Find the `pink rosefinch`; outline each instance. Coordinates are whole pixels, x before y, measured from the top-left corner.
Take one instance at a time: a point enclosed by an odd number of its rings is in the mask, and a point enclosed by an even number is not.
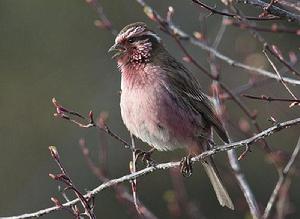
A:
[[[121,30],[115,40],[115,44],[111,47],[109,51],[117,51],[113,58],[117,58],[118,66],[122,74],[121,89],[121,99],[120,103],[122,119],[130,132],[159,151],[173,150],[177,148],[187,148],[190,154],[198,154],[212,147],[209,143],[212,139],[212,127],[225,142],[229,142],[223,127],[215,112],[214,106],[208,96],[203,93],[197,80],[183,65],[170,55],[163,45],[159,36],[147,27],[144,23],[139,22],[128,25]],[[212,157],[208,157],[202,163],[209,177],[221,206],[222,205],[234,210],[233,204],[223,184]]]

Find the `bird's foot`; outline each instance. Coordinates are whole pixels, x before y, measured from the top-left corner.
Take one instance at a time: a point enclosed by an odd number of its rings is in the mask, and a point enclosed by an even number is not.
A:
[[[135,162],[139,159],[140,159],[145,163],[147,164],[147,167],[152,166],[156,165],[155,164],[155,162],[151,157],[151,156],[155,150],[155,148],[153,148],[148,151],[143,151],[139,149],[138,148],[135,152],[136,158]]]
[[[192,175],[192,164],[191,160],[192,156],[190,155],[187,156],[182,158],[181,162],[180,163],[180,170],[182,174],[184,177],[188,177]]]

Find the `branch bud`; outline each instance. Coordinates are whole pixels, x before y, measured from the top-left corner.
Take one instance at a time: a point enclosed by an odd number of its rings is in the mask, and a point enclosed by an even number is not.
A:
[[[56,205],[54,206],[61,207],[62,207],[62,205],[60,201],[56,198],[55,197],[51,197],[51,201]]]
[[[59,154],[55,146],[49,146],[49,150],[51,154],[52,157],[57,160],[60,158],[59,155]]]

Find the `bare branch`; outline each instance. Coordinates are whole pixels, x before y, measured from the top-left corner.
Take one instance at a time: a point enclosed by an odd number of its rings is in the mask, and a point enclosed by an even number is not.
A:
[[[265,55],[267,59],[276,73],[280,79],[280,81],[282,84],[293,98],[296,100],[297,100],[297,97],[295,96],[291,90],[287,85],[284,80],[283,80],[281,75],[278,70],[276,66],[272,61],[264,49],[263,52]]]
[[[231,17],[240,20],[241,18],[239,14],[235,14],[222,11],[215,9],[217,8],[211,7],[205,4],[199,0],[191,0],[195,3],[208,10],[213,14],[218,14],[224,16]],[[244,18],[248,20],[264,21],[275,20],[279,20],[280,18],[281,17],[274,16],[270,15],[272,16],[261,17],[257,17],[245,16]]]
[[[96,219],[96,217],[93,211],[93,207],[94,207],[92,202],[93,198],[92,196],[84,196],[74,184],[72,180],[68,174],[61,161],[60,158],[59,154],[55,146],[50,146],[49,149],[50,152],[52,157],[58,166],[61,172],[60,174],[49,174],[50,178],[61,182],[65,184],[66,188],[63,190],[69,190],[73,191],[80,201],[81,204],[84,209],[84,213],[80,213],[79,210],[75,210],[76,208],[74,209],[75,215],[85,215],[89,218],[92,219]],[[60,208],[66,207],[60,204],[59,205],[55,204]],[[56,203],[57,203],[58,199],[51,199]]]
[[[300,76],[300,72],[296,70],[293,66],[284,59],[279,49],[274,45],[273,44],[270,48],[270,46],[266,44],[264,46],[267,51],[268,51],[279,61],[286,67],[295,75]],[[299,30],[299,36],[300,34],[300,28]]]
[[[276,3],[278,0],[271,0],[269,4],[266,8],[263,9],[266,11],[268,11],[272,5]]]
[[[291,120],[285,122],[279,123],[269,128],[250,138],[243,140],[224,145],[217,146],[210,150],[204,152],[196,156],[191,159],[192,162],[196,162],[200,161],[205,158],[214,154],[240,148],[253,144],[258,141],[284,129],[300,124],[300,117],[295,119]],[[121,178],[112,179],[104,183],[92,190],[87,193],[84,197],[93,197],[99,193],[103,190],[124,182],[127,182],[151,173],[158,170],[165,170],[170,168],[179,167],[180,161],[175,162],[170,162],[158,164],[154,166],[148,167],[133,173],[120,177]],[[59,207],[56,206],[44,209],[43,209],[33,213],[28,213],[21,215],[17,216],[5,217],[1,217],[1,219],[23,219],[27,218],[38,217],[62,209]],[[63,204],[61,204],[65,207],[69,207],[74,205],[80,201],[78,198]]]
[[[124,145],[124,146],[133,150],[133,149],[130,143],[129,143],[111,130],[106,124],[104,121],[101,123],[96,123],[94,120],[92,111],[89,112],[88,118],[84,116],[77,112],[68,109],[64,107],[57,102],[55,98],[52,98],[52,102],[56,109],[56,113],[54,113],[54,116],[60,118],[70,121],[70,122],[75,124],[81,128],[88,128],[95,127],[101,131],[103,131]],[[84,121],[82,122],[77,119],[81,119]]]
[[[130,194],[125,186],[121,184],[119,184],[112,186],[112,187],[116,193],[117,199],[121,204],[129,204],[130,209],[132,209],[134,213],[138,214],[139,213],[135,210],[135,206],[137,202],[139,207],[139,208],[142,213],[144,219],[157,219],[157,218],[141,201],[137,199],[135,200],[131,194]],[[103,183],[104,183],[110,180],[106,175],[107,171],[103,166],[107,164],[106,163],[102,163],[101,167],[96,166],[89,155],[89,150],[83,139],[79,141],[82,152],[87,164],[96,177]],[[103,159],[99,161],[103,162]]]
[[[232,150],[227,151],[227,152],[229,160],[231,166],[234,171],[236,177],[245,198],[249,206],[250,212],[254,219],[259,219],[261,214],[260,213],[258,205],[254,196],[246,180],[245,176],[241,171],[241,169],[237,159],[236,152],[233,150]],[[246,147],[249,145],[247,144],[244,146]]]
[[[135,173],[137,171],[136,166],[137,157],[136,154],[135,149],[136,151],[135,138],[132,133],[131,135],[130,133],[132,149],[132,161],[130,161],[130,171],[131,173]],[[138,213],[138,214],[142,215],[142,211],[141,211],[138,203],[137,192],[137,180],[135,179],[133,180],[131,180],[132,196],[133,196],[134,204],[135,208]]]
[[[259,219],[261,214],[255,197],[248,183],[244,174],[243,173],[238,161],[239,160],[246,155],[246,154],[250,149],[249,143],[245,145],[245,149],[246,148],[242,154],[238,159],[235,150],[231,150],[227,151],[228,158],[232,169],[239,185],[248,204],[251,214],[254,219]],[[213,89],[215,95],[217,112],[219,115],[224,124],[224,127],[227,133],[228,139],[231,144],[232,140],[226,128],[227,126],[228,121],[225,116],[225,112],[226,111],[222,110],[222,106],[223,102],[220,101],[219,96],[219,91],[220,89],[215,88],[216,86],[213,87],[216,89]],[[218,80],[216,84],[220,85]],[[268,146],[265,141],[264,141],[266,146]],[[233,97],[235,97],[234,94]]]
[[[245,70],[249,71],[251,74],[255,74],[259,75],[273,79],[277,81],[280,81],[280,79],[277,75],[265,70],[247,65],[234,60],[227,56],[226,56],[215,49],[207,45],[200,41],[196,38],[191,36],[182,30],[180,29],[172,23],[166,23],[164,19],[161,16],[142,0],[136,0],[143,8],[144,6],[144,11],[148,17],[152,20],[156,22],[159,21],[163,23],[165,23],[166,27],[173,33],[181,40],[187,41],[194,45],[199,47],[204,50],[214,55],[218,58],[232,66],[235,67]],[[300,85],[300,80],[293,79],[288,77],[283,77],[283,80],[287,83],[293,84],[296,85]]]
[[[268,12],[276,16],[284,18],[297,23],[300,24],[300,15],[286,10],[272,4],[272,5],[261,0],[238,0],[239,3],[247,4],[255,6],[267,11]]]
[[[295,148],[290,159],[280,174],[280,176],[275,188],[269,200],[266,208],[265,209],[263,217],[265,219],[269,218],[270,213],[278,197],[279,192],[286,180],[295,161],[299,155],[300,151],[300,136],[297,143],[297,144],[295,147]]]
[[[235,11],[239,14],[241,15],[242,21],[242,25],[245,26],[250,26],[254,28],[247,28],[252,35],[261,43],[263,44],[264,50],[268,51],[280,62],[286,67],[295,75],[300,76],[300,73],[289,63],[284,59],[278,47],[274,45],[269,45],[256,28],[256,24],[253,22],[249,21],[245,19],[243,13],[236,8],[235,7]],[[279,76],[279,82],[283,82],[282,81],[280,78],[283,78],[279,75],[277,73],[277,76]],[[277,30],[276,25],[274,26],[273,24],[272,29]],[[297,36],[299,34],[298,30],[297,32]]]
[[[299,36],[300,34],[300,29],[293,29],[281,28],[274,24],[270,27],[255,26],[255,25],[248,24],[238,21],[236,21],[232,19],[228,19],[223,23],[226,25],[230,25],[241,28],[242,29],[252,29],[257,31],[273,33],[278,33],[293,34]]]
[[[100,0],[86,0],[87,4],[88,4],[93,7],[96,11],[98,15],[99,18],[100,19],[95,21],[95,25],[100,28],[105,29],[109,31],[114,35],[116,35],[118,31],[114,28],[110,20],[109,20],[104,12],[103,8],[99,1]]]
[[[300,100],[298,99],[295,100],[295,99],[278,98],[275,98],[264,95],[258,96],[256,96],[244,94],[242,96],[252,99],[261,100],[270,102],[275,101],[282,102],[286,102],[295,103],[292,105],[298,105],[300,104]]]

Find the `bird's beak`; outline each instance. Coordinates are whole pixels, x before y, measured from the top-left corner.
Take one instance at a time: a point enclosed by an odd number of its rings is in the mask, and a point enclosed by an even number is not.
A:
[[[116,58],[120,56],[124,53],[126,49],[121,45],[117,43],[116,42],[113,46],[112,45],[108,51],[109,53],[111,52],[115,52],[115,53],[112,57],[112,58]]]

